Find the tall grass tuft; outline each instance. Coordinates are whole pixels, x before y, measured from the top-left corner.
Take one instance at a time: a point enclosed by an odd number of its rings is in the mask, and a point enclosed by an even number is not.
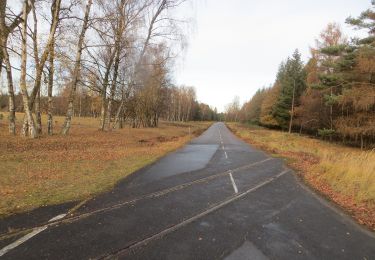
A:
[[[375,151],[356,151],[340,153],[334,152],[328,149],[321,153],[319,166],[323,170],[321,177],[337,191],[353,197],[358,202],[371,202],[375,203]]]

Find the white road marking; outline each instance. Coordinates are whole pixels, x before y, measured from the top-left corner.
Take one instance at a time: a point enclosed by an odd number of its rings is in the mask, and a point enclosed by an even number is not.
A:
[[[229,175],[232,183],[232,185],[236,194],[238,193],[238,189],[235,182],[233,177],[231,171],[229,171]]]
[[[0,250],[0,257],[2,256],[11,250],[15,248],[33,237],[40,233],[46,229],[47,229],[47,226],[43,226],[35,229],[30,233],[24,236],[12,243],[5,247]]]
[[[255,191],[264,186],[276,180],[284,175],[291,170],[284,170],[284,171],[247,190],[224,201],[214,205],[206,210],[179,223],[162,231],[142,240],[135,243],[121,250],[114,253],[108,254],[99,259],[113,259],[113,256],[118,256],[132,249],[146,244],[153,240],[157,239],[177,230],[215,211],[226,206],[236,200],[240,199],[250,193]]]
[[[223,147],[223,151],[224,149],[224,144],[221,133],[220,128],[219,130],[220,142]]]
[[[48,228],[48,225],[44,225],[46,226],[43,226],[33,229],[33,231],[29,233],[12,243],[6,246],[0,250],[0,257],[2,256],[11,250],[17,247],[30,239],[38,234],[42,232]],[[48,222],[53,222],[64,218],[67,214],[60,214],[50,219]]]
[[[55,217],[50,219],[48,222],[51,222],[59,220],[65,217],[67,214],[62,214],[55,216]]]
[[[225,148],[221,133],[220,129],[219,128],[220,141],[222,148],[223,152],[224,150],[225,158],[228,159],[228,156],[226,150],[225,152]]]
[[[222,146],[222,150],[224,151],[225,157],[227,160],[228,158],[228,156],[226,150],[225,152],[225,148],[221,133],[220,129],[219,128],[220,142]]]

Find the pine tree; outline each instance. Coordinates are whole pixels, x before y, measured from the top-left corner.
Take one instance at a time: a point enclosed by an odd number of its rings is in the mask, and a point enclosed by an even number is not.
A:
[[[310,85],[312,88],[320,91],[324,101],[324,105],[329,108],[329,126],[318,130],[319,135],[323,137],[328,137],[331,139],[335,132],[334,125],[335,111],[337,107],[340,93],[342,93],[342,89],[347,81],[344,77],[346,77],[344,71],[350,69],[352,65],[352,56],[354,49],[344,40],[341,41],[338,37],[336,41],[328,41],[330,44],[324,44],[318,49],[320,66],[318,76],[318,82]],[[341,36],[340,28],[336,27],[337,32],[333,34],[337,34]],[[335,35],[330,36],[334,39]]]
[[[323,95],[324,99],[324,103],[329,109],[329,128],[325,128],[318,130],[321,136],[331,136],[336,133],[341,136],[345,143],[345,137],[349,137],[355,140],[356,144],[360,138],[361,147],[364,147],[364,138],[373,138],[375,131],[375,68],[375,12],[370,9],[365,11],[357,18],[348,18],[346,22],[360,29],[369,29],[369,36],[362,39],[354,39],[350,43],[344,40],[336,41],[332,44],[324,45],[317,50],[320,54],[320,71],[317,84],[312,84],[312,87],[319,90]]]
[[[343,89],[339,98],[339,102],[342,108],[342,113],[335,121],[335,125],[339,133],[343,136],[354,138],[355,142],[359,141],[362,149],[365,145],[366,139],[372,140],[375,135],[375,10],[375,1],[372,1],[372,8],[362,12],[358,18],[349,17],[346,22],[358,29],[367,29],[369,34],[364,39],[356,39],[351,47],[351,52],[343,54],[337,63],[339,71],[346,81],[343,85]]]
[[[292,58],[288,58],[285,64],[281,64],[278,73],[277,78],[277,82],[281,85],[281,90],[277,101],[272,110],[272,114],[282,129],[287,129],[291,130],[294,113],[294,109],[297,103],[299,98],[303,92],[306,88],[306,74],[303,63],[301,59],[301,55],[297,49],[293,54]]]

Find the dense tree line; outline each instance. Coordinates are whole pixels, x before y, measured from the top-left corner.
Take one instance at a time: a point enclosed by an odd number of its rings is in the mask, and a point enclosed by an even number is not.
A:
[[[212,109],[209,105],[197,101],[194,88],[184,86],[178,87],[173,85],[164,88],[163,93],[157,97],[164,100],[156,108],[160,109],[159,116],[161,119],[169,121],[217,121],[222,120],[222,115],[218,113],[216,108]],[[73,117],[90,117],[99,118],[101,110],[101,97],[99,93],[88,88],[77,89],[76,97],[73,103]],[[126,122],[132,127],[149,127],[153,124],[145,125],[142,120],[136,120],[144,115],[146,118],[148,108],[140,106],[140,111],[138,117],[134,110],[140,104],[153,104],[148,100],[144,100],[146,103],[138,103],[140,96],[136,97],[130,98],[123,105],[125,110],[121,121],[117,123],[116,127],[123,127]],[[68,88],[63,88],[62,91],[51,97],[53,105],[52,114],[56,116],[64,116],[68,108]],[[15,112],[24,113],[22,98],[21,92],[14,94],[14,104]],[[49,100],[47,96],[41,95],[40,100],[40,112],[43,114],[48,114],[48,104]],[[9,97],[7,93],[0,96],[0,111],[7,111]],[[114,111],[118,111],[121,102],[114,102]],[[151,95],[154,93],[148,93]]]
[[[302,132],[349,144],[371,147],[375,142],[375,13],[373,9],[365,10],[358,18],[348,18],[346,22],[357,29],[368,29],[368,36],[360,39],[356,38],[348,40],[342,33],[340,26],[334,23],[328,25],[326,29],[321,33],[315,47],[311,49],[311,59],[304,65],[299,54],[296,50],[293,55],[281,64],[275,82],[272,87],[258,90],[251,100],[245,103],[239,111],[241,120],[259,124],[267,127]],[[375,2],[371,6],[375,8]]]
[[[210,118],[205,114],[215,112],[210,108],[199,117],[197,111],[203,111],[203,105],[197,103],[194,88],[173,86],[171,75],[175,59],[184,47],[186,41],[184,33],[187,22],[176,17],[178,7],[186,0],[23,0],[19,2],[2,0],[0,4],[0,72],[7,85],[7,93],[1,97],[1,109],[9,110],[9,132],[16,135],[16,111],[25,112],[21,134],[34,138],[42,133],[41,113],[48,114],[47,130],[48,134],[53,134],[53,115],[65,115],[65,123],[59,131],[63,134],[68,134],[73,116],[94,116],[100,118],[99,130],[107,130],[122,126],[126,122],[135,127],[157,127],[160,118],[179,121]],[[4,105],[4,98],[8,99]]]

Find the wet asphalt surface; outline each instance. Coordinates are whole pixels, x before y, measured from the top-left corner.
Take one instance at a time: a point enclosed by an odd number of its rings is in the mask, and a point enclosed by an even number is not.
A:
[[[231,259],[375,259],[375,234],[358,225],[333,206],[311,192],[297,180],[293,172],[286,167],[281,159],[272,158],[235,137],[222,123],[216,123],[204,133],[183,148],[163,158],[157,162],[139,171],[118,184],[113,190],[89,201],[72,215],[60,222],[56,222],[40,233],[4,254],[0,259]],[[0,222],[0,231],[23,226],[38,226],[37,218],[29,213]],[[66,211],[65,207],[50,210],[50,214],[60,214]],[[39,224],[44,222],[49,216],[45,213]],[[0,249],[6,245],[2,242]],[[20,239],[17,235],[13,240]]]

